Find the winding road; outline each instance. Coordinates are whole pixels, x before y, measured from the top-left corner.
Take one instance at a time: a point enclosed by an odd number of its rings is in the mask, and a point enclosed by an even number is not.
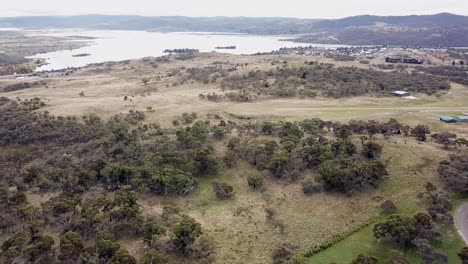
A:
[[[464,204],[458,208],[455,214],[455,224],[458,231],[463,238],[466,244],[468,244],[468,203]]]

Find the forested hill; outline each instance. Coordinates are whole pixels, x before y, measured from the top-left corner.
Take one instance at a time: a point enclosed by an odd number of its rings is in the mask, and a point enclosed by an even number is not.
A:
[[[455,47],[468,47],[468,16],[462,16],[446,13],[417,16],[375,16],[365,15],[332,20],[285,18],[278,17],[270,18],[232,17],[180,17],[176,16],[168,17],[118,16],[94,15],[68,16],[39,16],[0,18],[0,27],[12,27],[32,29],[57,28],[78,28],[128,30],[139,30],[172,32],[181,31],[204,32],[217,32],[240,33],[269,35],[288,34],[292,35],[301,34],[297,41],[313,43],[348,44],[361,45],[400,45],[444,47],[448,46]]]

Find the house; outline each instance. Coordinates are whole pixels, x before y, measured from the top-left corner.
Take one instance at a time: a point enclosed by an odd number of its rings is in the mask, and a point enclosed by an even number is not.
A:
[[[392,56],[390,57],[386,57],[385,60],[387,63],[397,63],[401,62],[401,58]]]
[[[419,58],[415,57],[417,58],[403,58],[403,63],[416,64],[423,64],[423,60]]]
[[[445,117],[440,117],[440,121],[447,123],[455,123],[459,121],[456,118],[444,116]]]
[[[394,56],[390,56],[385,58],[385,62],[390,63],[399,63],[418,64],[423,64],[424,62],[421,58],[417,57],[406,57]]]
[[[412,95],[408,92],[404,91],[394,91],[392,94],[395,96],[402,97],[406,97]]]

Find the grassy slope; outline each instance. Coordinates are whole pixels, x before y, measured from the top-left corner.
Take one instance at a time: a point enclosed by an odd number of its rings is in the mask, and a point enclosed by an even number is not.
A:
[[[397,213],[412,215],[418,212],[423,212],[425,206],[416,198],[416,194],[422,190],[422,185],[426,181],[438,182],[436,177],[435,170],[438,163],[445,155],[440,148],[427,144],[417,146],[413,144],[413,146],[405,147],[392,146],[387,145],[384,155],[384,159],[390,157],[394,160],[389,165],[390,178],[382,185],[381,189],[386,197],[394,197],[398,209]],[[310,258],[308,262],[317,264],[335,262],[339,264],[351,263],[349,262],[362,252],[376,257],[381,261],[383,261],[396,252],[403,254],[412,263],[422,263],[414,250],[404,251],[399,245],[378,243],[374,237],[372,231],[373,225],[372,225],[356,233],[326,250]],[[454,226],[448,226],[438,231],[442,234],[441,242],[433,244],[447,254],[449,259],[448,263],[460,263],[457,255],[463,247],[464,243]],[[462,203],[468,201],[454,196],[453,201],[454,209]],[[385,218],[382,214],[381,219]],[[420,155],[424,153],[427,155]]]
[[[414,264],[421,263],[421,261],[414,250],[405,251],[400,247],[396,245],[377,243],[377,240],[373,237],[372,228],[372,225],[354,234],[345,240],[322,252],[310,258],[308,263],[321,264],[327,264],[331,262],[335,262],[338,264],[343,264],[350,263],[355,257],[361,253],[366,253],[376,257],[382,262],[397,252],[404,254],[409,261]],[[435,246],[441,249],[448,255],[448,263],[460,263],[457,255],[465,245],[453,226],[440,231],[442,232],[442,243],[435,244]]]
[[[418,144],[413,138],[393,137],[388,140],[378,137],[377,141],[385,146],[382,158],[387,164],[390,176],[377,190],[351,196],[344,196],[326,193],[309,196],[303,194],[299,183],[289,183],[272,178],[267,172],[260,172],[241,161],[235,168],[229,169],[223,168],[217,176],[201,179],[199,191],[188,197],[168,198],[162,199],[151,197],[143,203],[148,204],[144,212],[151,210],[158,214],[162,204],[176,204],[187,214],[197,219],[203,226],[207,235],[213,238],[217,245],[216,263],[267,263],[271,261],[271,252],[277,245],[286,242],[296,246],[299,251],[326,240],[334,234],[342,232],[380,212],[379,206],[383,200],[388,199],[395,201],[400,213],[413,214],[424,209],[425,205],[415,197],[423,189],[423,185],[428,181],[438,183],[436,172],[438,162],[446,157],[447,152],[433,143]],[[347,264],[359,253],[366,252],[383,260],[391,253],[388,248],[378,244],[372,236],[372,226],[360,231],[332,247],[310,258],[310,263],[327,263],[332,262]],[[464,244],[452,227],[441,231],[444,243],[437,246],[449,255],[451,263],[456,263],[457,253]],[[236,198],[230,201],[217,201],[210,186],[213,181],[227,182],[235,188]],[[264,192],[254,192],[247,187],[246,179],[249,174],[259,174],[266,178],[266,187]],[[279,219],[283,221],[286,227],[284,234],[265,220],[265,207],[272,207],[277,210]],[[414,251],[404,252],[413,263],[418,263],[418,257]],[[217,142],[219,153],[223,153],[224,143]],[[462,200],[456,199],[455,204],[459,204]],[[129,241],[128,246],[133,247]]]

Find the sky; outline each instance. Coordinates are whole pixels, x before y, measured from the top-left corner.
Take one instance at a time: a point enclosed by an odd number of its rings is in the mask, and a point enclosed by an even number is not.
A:
[[[350,16],[367,14],[376,15],[398,15],[421,14],[431,14],[443,12],[448,12],[463,15],[468,15],[468,0],[319,0],[198,0],[77,0],[73,1],[67,0],[23,0],[19,1],[7,0],[0,0],[0,16],[43,15],[68,15],[91,14],[133,15],[156,16],[174,16],[172,15],[198,17],[217,16],[279,17],[318,18],[340,18]]]

